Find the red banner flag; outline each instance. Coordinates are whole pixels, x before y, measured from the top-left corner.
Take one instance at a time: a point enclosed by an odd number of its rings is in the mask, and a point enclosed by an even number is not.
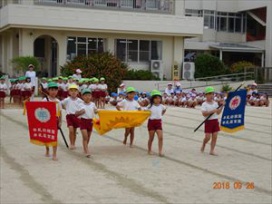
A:
[[[26,102],[26,106],[28,123],[29,128],[30,142],[37,145],[54,146],[58,145],[57,144],[57,126],[56,107],[56,103],[54,102]]]

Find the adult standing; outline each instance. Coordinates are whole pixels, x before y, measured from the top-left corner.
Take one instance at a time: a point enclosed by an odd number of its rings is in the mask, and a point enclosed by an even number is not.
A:
[[[168,96],[172,96],[170,95],[174,93],[174,91],[172,83],[168,83],[167,88],[166,88],[164,93],[168,94],[166,95]]]
[[[79,80],[81,80],[82,76],[81,75],[82,71],[80,69],[76,69],[76,73],[74,75],[73,73],[73,78],[75,78]]]
[[[34,71],[34,67],[35,68],[33,64],[29,64],[28,67],[28,69],[30,70],[26,71],[25,76],[30,78],[32,87],[32,94],[30,100],[32,101],[34,98],[36,83],[36,72]]]
[[[117,91],[118,94],[126,92],[125,84],[124,83],[120,84],[120,85]]]

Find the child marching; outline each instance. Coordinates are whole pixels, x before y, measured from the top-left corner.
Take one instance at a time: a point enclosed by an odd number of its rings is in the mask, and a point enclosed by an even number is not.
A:
[[[218,116],[222,111],[223,107],[222,105],[219,109],[218,107],[218,103],[214,101],[214,88],[212,87],[206,87],[205,92],[206,101],[202,104],[201,108],[202,114],[205,118],[212,114],[212,115],[205,123],[204,131],[205,133],[205,137],[201,148],[201,152],[204,152],[206,144],[209,142],[210,138],[212,138],[211,142],[210,155],[212,155],[217,156],[217,155],[214,150],[216,145],[217,137],[218,133],[220,130],[218,118]]]
[[[3,75],[0,79],[0,109],[4,109],[5,98],[7,93],[8,88],[6,84],[5,83],[5,78]]]
[[[48,85],[47,90],[48,88],[48,94],[47,98],[45,98],[41,101],[46,101],[55,102],[56,104],[57,120],[57,124],[56,124],[59,129],[61,126],[62,120],[61,107],[61,103],[59,99],[57,99],[58,89],[58,84],[57,84],[54,82],[49,82]],[[53,145],[53,151],[52,160],[57,161],[57,143],[54,147]],[[50,151],[49,146],[46,146],[46,151],[45,155],[46,157],[50,157]]]
[[[80,127],[83,139],[83,148],[85,155],[85,156],[89,158],[91,154],[88,146],[90,139],[93,127],[93,123],[92,119],[94,118],[96,113],[97,113],[97,109],[94,103],[92,101],[91,103],[92,97],[92,95],[90,89],[83,89],[81,94],[84,102],[80,104],[79,109],[79,111],[76,111],[75,115],[78,116],[80,116]]]
[[[67,114],[66,116],[67,126],[69,129],[70,149],[73,150],[75,149],[76,133],[77,128],[81,127],[80,126],[80,122],[79,118],[75,115],[76,111],[78,110],[80,105],[83,101],[79,98],[77,96],[79,92],[79,87],[75,84],[71,84],[68,89],[69,91],[69,97],[65,99],[61,102],[63,109],[65,109]]]
[[[152,154],[152,144],[156,133],[158,137],[158,142],[159,156],[163,157],[163,140],[162,121],[162,116],[164,115],[166,111],[166,107],[163,105],[162,104],[162,93],[157,90],[153,90],[151,93],[151,98],[149,107],[146,109],[152,112],[148,121],[148,130],[149,134],[148,149],[148,154]]]
[[[131,87],[128,87],[126,90],[127,96],[126,98],[117,104],[116,109],[120,111],[121,111],[121,107],[124,110],[141,110],[141,107],[138,102],[134,100],[134,95],[135,97],[136,92],[135,88]],[[134,136],[135,128],[133,127],[129,128],[125,128],[125,132],[124,137],[123,144],[126,145],[128,136],[130,135],[130,147],[134,146],[133,145]]]

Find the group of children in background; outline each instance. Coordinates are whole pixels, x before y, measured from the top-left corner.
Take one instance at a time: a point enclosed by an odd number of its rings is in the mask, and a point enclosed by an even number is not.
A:
[[[41,83],[40,92],[43,96],[43,101],[55,101],[58,114],[59,112],[57,125],[60,129],[62,121],[61,109],[66,109],[66,116],[67,126],[69,130],[70,148],[71,150],[75,149],[76,135],[77,130],[79,127],[83,138],[83,150],[86,157],[90,157],[90,151],[88,145],[90,141],[93,126],[92,121],[99,109],[104,109],[106,102],[116,107],[117,110],[146,110],[152,112],[148,122],[148,130],[149,134],[148,147],[148,153],[152,155],[152,143],[156,133],[158,137],[159,156],[163,156],[163,144],[162,117],[166,110],[166,105],[170,105],[182,107],[193,108],[199,104],[201,107],[202,115],[206,117],[213,114],[211,118],[205,122],[205,137],[200,151],[204,152],[207,143],[212,138],[210,154],[215,155],[214,149],[216,144],[217,135],[220,130],[219,126],[218,117],[222,110],[223,105],[218,109],[219,106],[224,104],[227,97],[227,93],[216,93],[212,87],[207,87],[204,92],[197,92],[194,88],[190,91],[183,91],[178,82],[173,89],[173,86],[170,82],[162,95],[159,90],[154,90],[150,93],[146,92],[139,93],[135,88],[131,87],[125,88],[125,84],[121,84],[117,93],[108,94],[108,88],[103,77],[99,79],[95,78],[90,79],[86,78],[78,79],[72,76],[68,77],[58,77],[51,79],[42,78]],[[17,79],[11,79],[10,96],[10,102],[21,103],[30,98],[33,92],[31,82],[29,77],[20,77]],[[254,83],[248,87],[248,93],[247,100],[248,104],[255,106],[269,106],[269,100],[267,95],[258,93],[257,89],[257,84]],[[8,87],[5,83],[5,77],[0,77],[0,108],[4,108],[4,99],[7,95]],[[133,146],[135,128],[125,128],[123,144],[127,145],[127,139],[130,138],[130,146]],[[57,145],[53,149],[53,154],[52,159],[57,161]],[[46,147],[46,156],[50,156],[49,147]]]
[[[94,77],[92,78],[83,78],[79,79],[72,76],[68,76],[70,77],[57,77],[50,79],[42,78],[41,86],[45,93],[46,93],[47,84],[52,81],[56,83],[58,86],[58,91],[57,98],[62,101],[62,100],[66,99],[69,95],[69,89],[68,91],[69,86],[73,84],[77,85],[79,89],[78,96],[80,99],[81,97],[81,91],[85,89],[90,89],[92,92],[92,97],[95,104],[98,108],[100,108],[105,109],[106,97],[108,94],[108,87],[106,83],[105,84],[105,79],[106,78],[102,77],[99,79]]]

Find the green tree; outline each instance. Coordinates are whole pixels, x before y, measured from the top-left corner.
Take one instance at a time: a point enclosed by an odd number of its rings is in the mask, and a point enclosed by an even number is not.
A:
[[[246,70],[248,70],[256,67],[257,66],[252,63],[247,61],[238,61],[240,62],[236,62],[231,65],[230,70],[233,73],[242,73]]]
[[[218,58],[209,54],[202,54],[198,55],[195,61],[195,69],[196,67],[195,74],[195,78],[206,77],[214,76],[219,75],[225,74],[227,69],[226,68],[222,61]]]
[[[82,76],[86,78],[97,77],[97,78],[104,77],[106,78],[106,83],[108,84],[108,88],[110,92],[115,92],[117,88],[120,84],[123,78],[126,74],[128,68],[127,64],[124,63],[114,56],[112,53],[108,52],[103,52],[105,53],[95,53],[91,55],[87,56],[78,56],[73,60],[64,65],[61,69],[61,72],[63,76],[68,76],[74,74],[76,69],[80,68],[82,71]]]
[[[36,71],[38,71],[40,68],[40,64],[39,60],[35,57],[31,56],[18,56],[20,57],[16,57],[11,60],[11,62],[13,65],[16,71],[21,72],[19,71],[26,72],[24,71],[28,70],[28,66],[29,64],[33,64],[35,68],[33,69]]]

